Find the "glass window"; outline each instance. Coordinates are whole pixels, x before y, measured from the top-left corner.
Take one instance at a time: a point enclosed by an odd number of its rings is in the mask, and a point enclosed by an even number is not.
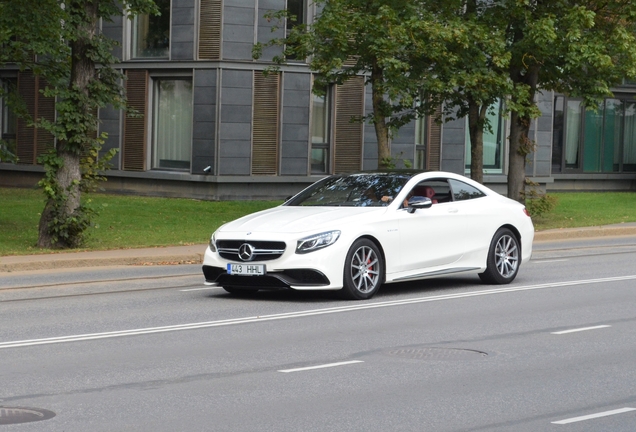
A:
[[[192,133],[192,79],[159,79],[154,81],[153,102],[152,167],[156,169],[169,169],[186,170],[190,169]]]
[[[561,168],[555,171],[554,167],[558,165],[561,157],[567,169],[592,173],[632,172],[636,171],[636,109],[634,101],[611,98],[605,99],[596,110],[586,110],[581,101],[577,100],[568,100],[564,103],[565,98],[560,96],[555,99],[555,113],[553,141],[553,172],[562,172]],[[562,142],[564,142],[565,148],[561,153]]]
[[[399,193],[410,177],[409,175],[393,174],[356,174],[344,176],[332,176],[314,184],[283,205],[290,206],[346,206],[350,207],[387,206]]]
[[[459,201],[472,199],[479,198],[485,196],[483,192],[476,188],[463,182],[449,178],[448,182],[449,181],[452,191],[454,201]]]
[[[616,99],[605,99],[603,135],[602,172],[618,172],[620,167],[620,161],[621,141],[623,125],[623,101]]]
[[[552,173],[562,173],[563,148],[564,124],[564,98],[561,96],[556,96],[554,104],[553,133],[552,142]]]
[[[170,28],[170,0],[155,0],[161,15],[151,15],[143,14],[134,17],[132,24],[132,37],[131,58],[169,58]]]
[[[579,168],[579,143],[581,130],[581,123],[582,101],[569,100],[567,101],[566,122],[565,145],[565,164],[566,168]]]
[[[503,101],[497,101],[488,108],[486,116],[489,122],[490,128],[485,128],[483,132],[483,169],[484,173],[494,174],[503,173],[502,161],[503,145],[505,141],[505,125],[503,115]],[[468,119],[466,119],[466,143],[465,150],[466,172],[470,173],[471,157],[470,138],[468,126]]]
[[[601,155],[603,132],[603,124],[604,108],[602,104],[596,111],[592,110],[585,110],[584,137],[583,158],[584,172],[601,172]]]
[[[330,162],[329,113],[329,94],[328,92],[321,96],[312,94],[312,124],[311,169],[312,174],[328,173],[330,168]]]
[[[623,144],[623,171],[630,172],[636,172],[636,102],[629,101],[625,104],[624,117],[625,122]]]
[[[287,0],[287,12],[288,14],[286,24],[286,36],[288,36],[292,29],[297,26],[306,23],[306,15],[305,4],[306,0]],[[288,54],[287,59],[291,60],[295,60],[297,56]]]
[[[0,161],[14,161],[16,154],[16,141],[17,117],[7,102],[10,94],[16,91],[17,83],[17,79],[4,79],[0,81],[0,88],[3,90],[0,93]]]

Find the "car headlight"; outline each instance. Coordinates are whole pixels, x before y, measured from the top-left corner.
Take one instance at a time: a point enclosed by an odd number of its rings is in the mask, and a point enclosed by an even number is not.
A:
[[[340,231],[335,230],[314,235],[298,240],[297,244],[296,253],[300,254],[312,252],[319,249],[329,246],[337,241],[340,235]]]
[[[215,234],[217,233],[214,233],[211,237],[209,243],[209,247],[212,252],[216,252],[215,239]]]

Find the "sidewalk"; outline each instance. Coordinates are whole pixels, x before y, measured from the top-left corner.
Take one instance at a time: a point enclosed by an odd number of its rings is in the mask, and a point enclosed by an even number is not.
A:
[[[0,273],[52,269],[64,269],[107,266],[201,264],[207,245],[203,244],[196,245],[98,251],[84,252],[54,253],[33,255],[11,256],[0,256]],[[603,237],[624,236],[636,236],[636,222],[623,224],[593,227],[548,230],[535,233],[535,242]]]

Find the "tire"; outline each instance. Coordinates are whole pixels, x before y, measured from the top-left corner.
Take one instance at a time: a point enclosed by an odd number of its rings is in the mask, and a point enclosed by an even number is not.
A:
[[[355,300],[369,299],[378,291],[384,280],[384,265],[381,254],[378,248],[372,241],[363,238],[354,242],[346,256],[344,268],[343,281],[344,286],[340,292],[343,298]]]
[[[490,284],[508,284],[514,280],[518,272],[521,259],[519,241],[512,231],[506,228],[502,228],[497,231],[492,240],[490,246],[487,259],[487,267],[485,272],[479,274],[480,279],[485,283]]]

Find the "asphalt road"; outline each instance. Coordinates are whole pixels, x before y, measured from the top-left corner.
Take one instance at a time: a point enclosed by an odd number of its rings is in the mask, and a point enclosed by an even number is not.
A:
[[[537,244],[532,262],[522,268],[516,282],[507,286],[482,286],[476,277],[460,277],[386,286],[370,301],[356,302],[336,300],[330,293],[260,293],[242,298],[232,297],[219,288],[203,288],[198,266],[98,269],[67,272],[32,272],[0,276],[0,293],[0,431],[516,431],[636,431],[636,237]],[[26,408],[48,410],[48,419],[30,423],[2,425],[2,419],[28,415]]]

